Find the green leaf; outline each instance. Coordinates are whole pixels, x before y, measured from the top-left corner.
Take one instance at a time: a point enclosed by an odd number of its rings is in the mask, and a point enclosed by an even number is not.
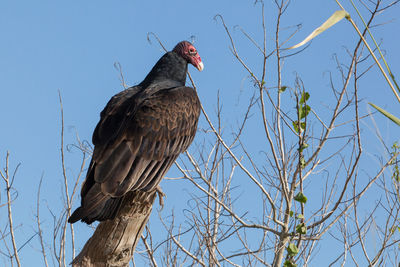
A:
[[[301,192],[299,192],[294,198],[294,200],[299,202],[302,203],[306,203],[307,201],[307,197]]]
[[[317,36],[344,18],[350,18],[350,14],[346,11],[344,10],[341,10],[337,11],[322,24],[321,26],[316,29],[308,36],[301,42],[287,49],[292,49],[297,48],[305,44],[310,41]]]
[[[290,217],[293,217],[294,213],[295,212],[291,211],[289,213]]]
[[[298,122],[299,121],[294,121],[292,122],[294,130],[298,133],[299,133]]]
[[[398,148],[399,150],[400,146],[397,141],[395,141],[392,146],[392,150],[393,149],[397,151]]]
[[[308,92],[302,92],[302,95],[300,100],[300,104],[304,104],[309,99],[310,95]]]
[[[307,230],[307,228],[305,224],[306,223],[302,223],[296,226],[296,232],[300,234],[306,234]]]
[[[303,150],[309,147],[310,146],[306,143],[303,143],[299,149],[298,149],[300,153],[304,151]]]
[[[304,169],[306,165],[306,163],[304,157],[301,157],[300,160],[300,165],[301,169]]]
[[[292,122],[294,130],[298,133],[299,133],[298,122],[297,120]],[[300,128],[302,132],[305,128],[306,126],[306,123],[305,122],[301,122],[300,124]]]
[[[309,107],[311,106],[306,105],[304,106],[303,106],[299,109],[299,113],[300,119],[302,119],[306,117],[309,113],[311,108]]]
[[[294,243],[290,243],[287,248],[288,256],[291,257],[292,257],[298,254],[299,251],[297,247]]]
[[[383,109],[379,107],[372,103],[369,103],[369,104],[380,112],[385,116],[391,120],[395,123],[400,126],[400,119]]]
[[[304,216],[302,214],[298,214],[297,217],[299,219],[304,219]]]
[[[279,88],[278,92],[280,93],[284,92],[287,88],[287,86],[283,86]]]
[[[285,267],[297,267],[297,264],[293,263],[289,260],[286,260],[283,265]]]

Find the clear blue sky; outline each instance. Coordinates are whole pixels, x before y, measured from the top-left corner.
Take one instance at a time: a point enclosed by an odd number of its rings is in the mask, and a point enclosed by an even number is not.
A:
[[[3,166],[7,149],[11,154],[11,167],[22,163],[14,185],[20,194],[14,204],[15,221],[20,227],[17,233],[20,245],[35,232],[35,204],[38,181],[43,174],[42,202],[45,230],[51,231],[53,222],[47,211],[47,206],[53,210],[59,209],[62,201],[60,151],[60,109],[58,99],[58,89],[63,97],[65,120],[65,144],[75,143],[77,132],[82,140],[91,140],[91,134],[99,118],[99,113],[112,95],[123,89],[113,64],[118,61],[122,66],[127,84],[133,85],[141,81],[163,52],[153,37],[151,45],[147,40],[147,34],[154,31],[170,50],[177,42],[195,36],[195,44],[205,64],[205,69],[201,74],[191,67],[191,72],[198,86],[199,95],[209,114],[214,114],[216,107],[216,93],[219,89],[224,101],[224,109],[233,117],[227,117],[225,122],[235,121],[237,105],[241,92],[252,88],[247,73],[236,63],[229,49],[228,39],[220,22],[214,20],[215,14],[221,14],[237,40],[239,52],[255,67],[259,59],[249,43],[234,26],[238,25],[261,41],[262,37],[259,6],[250,1],[219,0],[215,1],[160,0],[146,1],[76,1],[21,1],[0,1],[0,159]],[[335,71],[334,52],[345,58],[345,47],[352,49],[357,38],[354,31],[348,23],[342,21],[332,29],[318,37],[305,52],[285,60],[284,81],[293,86],[296,73],[301,76],[312,96],[313,105],[321,105],[329,88],[328,71]],[[339,8],[334,1],[311,0],[307,1],[294,1],[282,21],[282,27],[303,24],[300,33],[291,41],[290,46],[307,35]],[[384,27],[374,29],[377,40],[381,40],[394,73],[400,73],[400,38],[398,33],[400,8],[398,6],[377,19],[379,23],[392,22]],[[390,92],[380,75],[374,67],[375,74],[364,80],[360,98],[364,99],[362,110],[366,112],[366,102],[372,101],[400,115]],[[40,266],[39,244],[36,240],[20,251],[20,255],[25,266]],[[182,190],[192,190],[187,182],[182,188],[169,185],[173,182],[164,182],[162,185],[167,196],[166,215],[174,208]],[[67,152],[67,170],[69,175],[77,174],[81,155],[78,151]],[[274,35],[272,25],[276,12],[272,5],[266,0],[266,17],[271,49]],[[382,121],[382,130],[389,143],[398,140],[400,130]],[[79,248],[86,240],[89,228],[79,222],[75,227],[83,236],[77,240]],[[369,154],[379,153],[381,147],[374,141],[366,149]],[[1,191],[1,203],[4,203],[4,191]],[[348,4],[348,10],[355,14]]]

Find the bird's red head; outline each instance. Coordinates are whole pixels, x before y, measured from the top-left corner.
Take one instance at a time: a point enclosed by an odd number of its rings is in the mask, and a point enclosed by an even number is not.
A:
[[[179,42],[174,48],[173,51],[180,55],[182,57],[189,63],[190,63],[194,66],[200,71],[202,71],[204,67],[204,65],[196,49],[190,42],[186,41],[181,41],[183,42]]]

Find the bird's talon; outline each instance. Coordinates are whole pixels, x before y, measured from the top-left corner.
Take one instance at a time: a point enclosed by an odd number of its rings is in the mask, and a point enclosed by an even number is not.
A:
[[[161,206],[161,210],[163,209],[164,205],[164,197],[166,196],[164,192],[162,190],[160,186],[157,186],[156,189],[156,193],[158,194],[159,200],[159,205]]]

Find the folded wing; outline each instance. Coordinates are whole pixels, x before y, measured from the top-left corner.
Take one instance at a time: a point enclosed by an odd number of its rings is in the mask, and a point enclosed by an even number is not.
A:
[[[186,150],[195,136],[200,109],[200,103],[195,91],[189,87],[180,86],[157,90],[142,90],[138,87],[134,87],[118,94],[111,99],[101,114],[101,118],[93,135],[93,142],[95,146],[91,163],[81,193],[82,198],[81,207],[74,212],[69,221],[74,222],[80,219],[88,223],[98,220],[110,219],[114,217],[119,207],[123,196],[129,191],[141,190],[146,191],[154,190],[180,153]]]

